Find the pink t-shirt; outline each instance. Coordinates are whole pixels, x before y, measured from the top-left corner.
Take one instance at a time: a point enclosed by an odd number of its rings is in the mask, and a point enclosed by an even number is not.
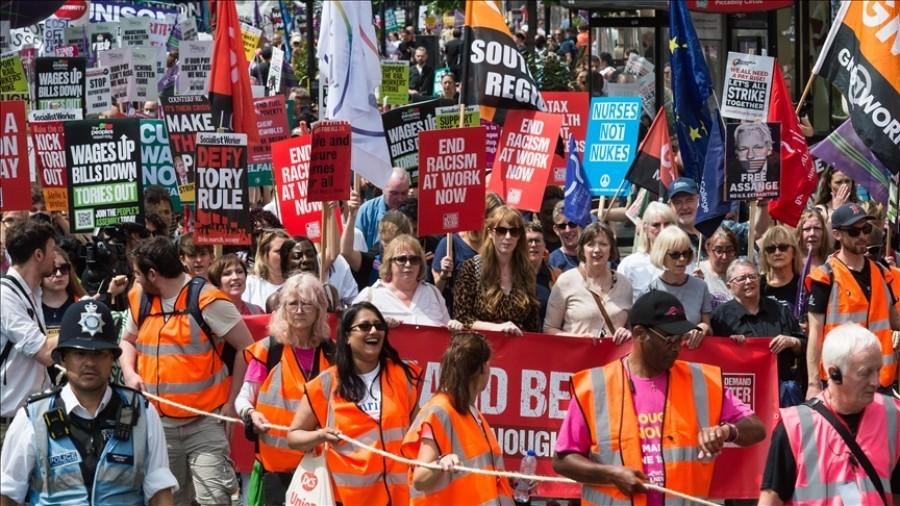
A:
[[[653,378],[641,378],[633,375],[635,409],[638,419],[643,459],[643,471],[654,485],[664,486],[664,467],[661,455],[661,433],[667,383],[667,374],[665,373]],[[568,453],[578,453],[586,456],[590,453],[591,439],[589,429],[578,403],[573,400],[569,405],[566,415],[557,436],[556,450],[557,454]],[[726,389],[720,418],[722,422],[735,423],[754,412]],[[660,506],[664,504],[664,494],[651,491],[648,495],[648,506]]]
[[[254,359],[247,366],[244,380],[259,383],[263,383],[268,375],[266,364],[258,360]],[[295,347],[294,349],[298,362],[304,371],[309,371],[312,369],[315,356],[315,348],[304,349]]]

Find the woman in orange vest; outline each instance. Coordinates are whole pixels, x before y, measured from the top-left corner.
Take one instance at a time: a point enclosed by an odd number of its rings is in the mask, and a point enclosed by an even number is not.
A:
[[[285,430],[270,429],[269,425],[288,426],[303,395],[302,386],[331,365],[334,347],[330,339],[326,308],[327,302],[323,286],[315,276],[304,273],[288,278],[281,290],[281,304],[273,314],[269,324],[270,337],[257,341],[243,351],[248,365],[241,391],[235,402],[236,408],[249,427],[257,433],[256,460],[253,470],[254,478],[261,479],[261,498],[252,504],[280,505],[284,503],[285,492],[302,457],[302,453],[288,448]]]
[[[423,407],[403,441],[402,452],[406,457],[429,463],[437,463],[443,467],[442,471],[417,466],[410,477],[411,505],[446,504],[513,505],[512,488],[506,479],[486,475],[467,473],[450,473],[455,465],[492,470],[504,470],[502,452],[492,430],[474,403],[477,397],[486,386],[490,376],[491,349],[482,334],[466,332],[454,335],[442,359],[440,380],[438,391]]]
[[[417,412],[419,371],[401,360],[399,354],[389,343],[385,319],[375,306],[367,302],[360,302],[349,307],[343,314],[336,344],[334,365],[303,386],[305,396],[298,407],[288,434],[289,447],[306,452],[326,442],[325,460],[333,483],[336,500],[347,506],[358,505],[405,505],[409,503],[407,479],[408,466],[357,447],[338,438],[343,435],[394,454],[399,454],[402,440]]]

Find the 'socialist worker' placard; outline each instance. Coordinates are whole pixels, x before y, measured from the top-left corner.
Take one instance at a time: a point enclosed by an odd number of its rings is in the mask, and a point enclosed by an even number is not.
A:
[[[472,127],[419,132],[419,213],[418,230],[421,235],[431,235],[474,230],[483,228],[485,196],[484,173],[485,132],[483,127]]]
[[[195,244],[206,245],[250,245],[250,226],[249,213],[245,204],[248,192],[247,167],[247,135],[242,133],[212,133],[202,132],[197,134],[196,155],[196,216],[194,238]]]
[[[760,56],[741,53],[729,52],[727,61],[723,100],[721,108],[721,115],[726,118],[731,118],[750,121],[766,121],[768,114],[769,96],[773,74],[774,58],[766,56]]]
[[[588,129],[586,135],[584,163],[591,192],[594,196],[614,196],[636,155],[639,129],[642,110],[642,99],[638,97],[596,97],[591,100]],[[627,195],[627,188],[624,188],[623,195]]]
[[[727,200],[747,200],[778,198],[780,191],[780,123],[765,123],[755,122],[738,124],[734,123],[726,125],[726,176]]]

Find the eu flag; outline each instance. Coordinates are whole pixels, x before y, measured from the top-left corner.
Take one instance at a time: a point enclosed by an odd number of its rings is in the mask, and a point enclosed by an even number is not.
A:
[[[702,52],[702,48],[694,28],[684,0],[670,0],[668,49],[670,53],[671,74],[677,135],[679,140],[679,148],[684,168],[683,175],[699,182],[704,165],[712,123],[711,116],[707,102],[712,93],[712,83],[707,65]]]
[[[576,146],[575,138],[570,136],[568,144],[568,156],[566,170],[566,176],[564,214],[568,219],[584,228],[591,223],[591,194],[586,183],[586,176]]]
[[[721,119],[716,111],[713,117],[711,125],[711,133],[708,139],[708,149],[704,157],[704,164],[700,183],[699,206],[694,226],[706,237],[710,237],[719,226],[731,208],[730,203],[724,200],[724,165],[725,161],[724,140],[721,130]]]

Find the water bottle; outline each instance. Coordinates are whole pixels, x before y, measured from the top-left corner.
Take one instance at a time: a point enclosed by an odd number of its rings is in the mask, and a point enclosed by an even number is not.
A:
[[[516,481],[514,493],[514,499],[517,504],[528,504],[530,499],[530,491],[532,482],[520,479]],[[520,474],[531,475],[535,474],[537,465],[536,454],[533,450],[528,450],[526,455],[521,461],[519,471]]]

